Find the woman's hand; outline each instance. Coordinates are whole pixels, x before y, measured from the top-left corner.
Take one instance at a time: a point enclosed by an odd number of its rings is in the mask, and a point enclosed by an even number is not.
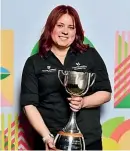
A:
[[[56,150],[56,148],[54,142],[54,138],[50,137],[51,138],[46,139],[45,143],[45,147],[46,151],[51,150]]]
[[[45,149],[46,151],[51,150],[56,150],[56,148],[54,142],[54,138],[53,134],[49,133],[51,134],[47,134],[49,135],[43,137],[42,139],[45,144]]]
[[[83,107],[83,97],[75,96],[73,96],[70,98],[67,99],[71,102],[69,104],[72,111],[77,112]]]

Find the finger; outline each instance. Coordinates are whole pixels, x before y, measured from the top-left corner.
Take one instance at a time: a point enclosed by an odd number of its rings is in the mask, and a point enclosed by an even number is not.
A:
[[[79,110],[80,109],[80,105],[74,105],[70,103],[69,102],[70,107],[72,107],[74,109]]]
[[[48,145],[46,143],[45,146],[46,151],[50,150],[49,149]]]
[[[83,101],[71,100],[70,102],[71,104],[80,105],[82,102]]]
[[[73,104],[77,104],[81,103],[82,100],[73,100],[72,98],[68,98],[68,100],[72,103],[73,101]]]
[[[73,99],[71,98],[66,98],[70,101]]]
[[[72,101],[70,100],[81,102],[82,98],[83,97],[75,97],[71,98],[68,98],[69,101]]]
[[[80,110],[73,109],[75,108],[70,107],[71,110],[75,112],[78,112]]]
[[[49,148],[55,150],[56,149],[54,143],[53,142],[49,142],[48,144]]]
[[[80,104],[81,103],[77,101],[73,101],[73,100],[69,102],[73,105],[79,106]]]

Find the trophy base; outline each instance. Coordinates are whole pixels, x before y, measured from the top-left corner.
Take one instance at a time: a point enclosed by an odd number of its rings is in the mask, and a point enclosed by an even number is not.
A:
[[[68,132],[60,131],[57,135],[55,139],[55,145],[58,151],[59,150],[64,150],[68,151],[73,150],[85,150],[85,147],[83,135],[80,133],[72,133]]]

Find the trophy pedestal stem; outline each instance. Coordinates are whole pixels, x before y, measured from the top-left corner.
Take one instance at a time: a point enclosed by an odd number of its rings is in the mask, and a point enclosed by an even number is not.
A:
[[[75,133],[79,133],[80,131],[77,125],[76,118],[76,112],[72,111],[70,118],[67,124],[63,129],[64,132]]]
[[[85,150],[85,145],[83,136],[79,129],[77,125],[76,118],[76,112],[74,112],[72,111],[70,118],[67,124],[62,130],[63,131],[59,131],[55,139],[55,144],[57,149],[61,150],[65,150],[69,151],[74,150]]]

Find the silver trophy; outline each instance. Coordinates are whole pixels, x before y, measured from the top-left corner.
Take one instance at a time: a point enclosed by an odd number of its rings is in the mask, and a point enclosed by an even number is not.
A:
[[[96,78],[96,74],[95,73],[81,72],[71,71],[67,71],[59,70],[58,73],[58,77],[61,83],[65,88],[66,91],[72,96],[82,96],[87,93],[87,92],[89,89],[94,83]],[[60,131],[58,133],[55,138],[55,145],[58,150],[68,150],[66,151],[75,150],[85,150],[85,143],[84,138],[80,130],[77,125],[76,118],[76,112],[74,112],[72,111],[70,118],[66,126]]]

